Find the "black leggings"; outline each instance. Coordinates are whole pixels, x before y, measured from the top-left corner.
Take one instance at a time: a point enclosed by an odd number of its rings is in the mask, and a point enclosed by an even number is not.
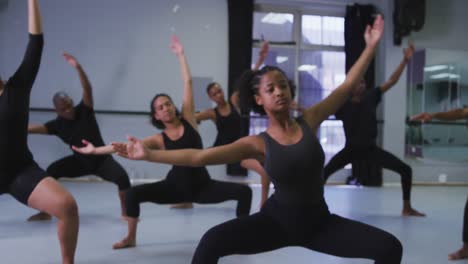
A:
[[[185,188],[185,185],[182,189],[180,184],[173,180],[166,179],[161,181],[132,187],[126,193],[126,212],[128,216],[136,218],[140,216],[140,203],[147,202],[162,204],[167,204],[189,202],[193,202],[202,204],[219,203],[230,200],[234,200],[238,201],[236,213],[237,216],[245,216],[249,215],[252,197],[252,190],[247,186],[242,184],[218,181],[208,179],[201,184],[193,185],[193,187]]]
[[[192,264],[216,264],[221,257],[236,254],[255,254],[270,251],[289,246],[299,246],[323,253],[341,257],[373,259],[376,264],[400,264],[402,256],[402,246],[398,239],[389,233],[371,226],[335,215],[329,215],[328,210],[324,212],[311,207],[302,207],[292,208],[288,206],[277,206],[271,197],[260,212],[254,214],[248,217],[235,219],[216,226],[207,231],[200,241],[192,260]]]
[[[468,197],[465,206],[464,215],[463,232],[463,241],[464,243],[468,243]]]
[[[410,200],[412,181],[412,168],[406,164],[401,160],[392,154],[376,146],[362,147],[356,147],[346,146],[341,151],[334,156],[324,168],[324,178],[325,183],[331,175],[353,161],[365,159],[385,168],[398,173],[401,177],[401,183],[403,191],[403,200],[408,201]]]
[[[51,164],[47,169],[48,174],[57,179],[61,177],[75,178],[87,175],[95,175],[105,180],[116,184],[121,192],[131,187],[130,181],[128,175],[122,166],[110,156],[103,161],[96,169],[88,168],[77,158],[73,155],[71,155],[56,161]]]

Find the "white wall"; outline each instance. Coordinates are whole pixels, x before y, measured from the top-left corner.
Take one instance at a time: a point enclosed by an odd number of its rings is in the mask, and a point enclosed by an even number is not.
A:
[[[62,51],[66,50],[77,56],[88,74],[94,88],[95,102],[96,109],[109,110],[148,111],[151,98],[157,93],[165,92],[171,95],[176,105],[181,106],[182,88],[180,70],[177,59],[169,50],[170,37],[174,32],[179,36],[185,47],[186,54],[193,76],[214,79],[226,87],[228,76],[228,47],[227,2],[216,0],[141,0],[137,1],[123,0],[91,0],[69,1],[41,0],[40,4],[43,17],[45,36],[45,47],[41,68],[31,96],[31,106],[51,108],[51,97],[58,90],[65,90],[77,101],[81,100],[81,89],[76,72],[64,62],[60,55]],[[10,76],[16,69],[23,55],[27,39],[27,1],[10,0],[7,7],[0,10],[0,72],[3,78]],[[105,142],[123,140],[126,134],[134,134],[141,137],[160,132],[149,125],[149,120],[147,116],[115,115],[97,115]],[[30,136],[31,149],[41,166],[45,167],[56,159],[71,153],[57,138],[42,136]],[[166,173],[168,166],[121,160],[131,175],[137,178],[162,178]],[[201,124],[200,131],[205,146],[211,146],[217,131],[212,123]],[[31,123],[42,123],[54,117],[53,113],[31,113]],[[224,166],[215,166],[208,168],[214,177],[225,174]],[[206,95],[205,87],[198,87],[197,92]]]

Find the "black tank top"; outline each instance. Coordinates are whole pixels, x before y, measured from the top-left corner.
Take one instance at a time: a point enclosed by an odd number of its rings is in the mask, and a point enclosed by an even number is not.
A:
[[[216,125],[218,133],[215,141],[214,146],[219,146],[229,144],[235,141],[241,137],[241,117],[234,106],[229,102],[230,107],[231,109],[230,114],[226,116],[222,116],[219,112],[217,106],[214,110],[216,115]]]
[[[290,145],[281,145],[266,132],[262,132],[260,135],[264,140],[266,148],[265,156],[264,167],[275,187],[274,197],[280,204],[302,205],[314,205],[324,203],[323,192],[323,187],[324,183],[323,178],[324,152],[318,140],[306,122],[301,117],[296,119],[302,130],[303,135],[298,143]]]
[[[184,132],[182,136],[178,139],[174,141],[169,138],[164,132],[162,133],[165,147],[166,150],[187,149],[187,148],[202,149],[203,147],[201,138],[199,134],[185,119],[180,119],[184,127]],[[181,184],[191,185],[193,183],[198,183],[203,182],[210,179],[208,172],[205,167],[196,167],[178,166],[174,165],[169,172],[167,176],[167,180],[174,180]]]

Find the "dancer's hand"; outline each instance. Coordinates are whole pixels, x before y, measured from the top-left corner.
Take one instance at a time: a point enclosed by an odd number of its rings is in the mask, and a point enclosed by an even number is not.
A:
[[[143,160],[148,158],[149,156],[149,150],[142,142],[142,141],[132,136],[128,136],[128,142],[126,145],[126,151],[122,150],[118,152],[118,156],[119,155],[126,158],[134,160]]]
[[[83,154],[87,155],[91,155],[96,153],[96,149],[94,145],[90,142],[87,142],[89,141],[83,139],[82,142],[84,146],[82,147],[72,146],[72,149],[77,152]]]
[[[65,59],[72,67],[77,68],[79,65],[79,63],[75,57],[66,52],[65,53],[64,51],[63,56]]]
[[[376,19],[375,19],[373,24],[372,27],[369,25],[367,25],[364,36],[366,44],[369,45],[373,45],[373,46],[377,45],[383,34],[384,26],[384,20],[383,20],[381,15],[379,14]]]
[[[171,39],[171,41],[170,48],[173,53],[177,55],[182,55],[184,52],[183,46],[177,36],[173,35]]]
[[[268,53],[269,49],[269,43],[268,41],[264,41],[262,44],[261,48],[259,52],[259,56],[262,61],[264,61]]]
[[[428,113],[427,112],[423,112],[423,113],[418,114],[410,118],[410,121],[420,121],[424,123],[425,122],[430,121],[432,120],[432,116]]]
[[[408,46],[408,48],[404,49],[403,54],[404,52],[404,59],[407,61],[409,61],[412,57],[414,53],[414,46],[411,42]]]
[[[127,143],[117,142],[112,142],[111,144],[114,150],[118,155],[123,157],[128,158],[127,147]]]

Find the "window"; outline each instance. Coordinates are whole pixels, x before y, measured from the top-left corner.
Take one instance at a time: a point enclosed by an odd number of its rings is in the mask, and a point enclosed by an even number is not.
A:
[[[299,10],[281,11],[273,10],[263,10],[260,6],[258,11],[254,13],[254,20],[252,60],[252,66],[257,60],[261,40],[266,40],[270,42],[270,50],[264,64],[277,66],[286,72],[287,76],[297,84],[296,100],[303,107],[308,107],[320,101],[326,97],[339,85],[345,80],[344,28],[344,16],[331,16],[327,14],[306,14]],[[322,123],[317,135],[324,149],[327,161],[345,145],[345,139],[341,121],[331,119]],[[250,124],[250,134],[257,134],[265,130],[268,125],[267,119],[252,113]]]

